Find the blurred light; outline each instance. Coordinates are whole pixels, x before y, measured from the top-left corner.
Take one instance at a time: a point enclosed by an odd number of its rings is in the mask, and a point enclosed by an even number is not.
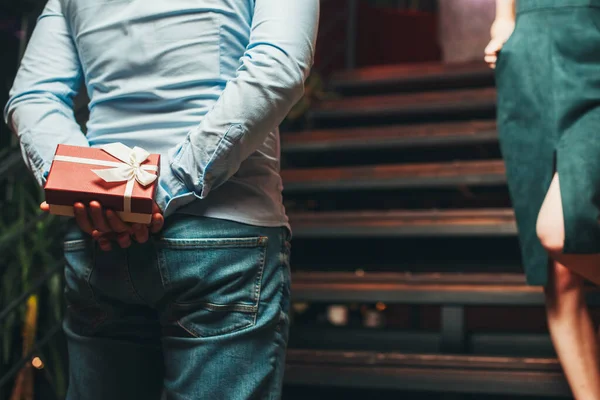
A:
[[[309,304],[304,302],[296,302],[294,303],[293,304],[293,308],[295,312],[301,313],[305,312],[309,307]]]
[[[355,271],[355,275],[359,277],[363,277],[365,274],[364,270],[360,269],[358,269]]]
[[[44,364],[42,360],[38,357],[34,357],[31,363],[34,368],[38,369],[42,369],[44,368]]]
[[[327,308],[327,319],[332,325],[337,326],[342,326],[347,325],[349,316],[348,307],[341,305],[332,305]]]
[[[376,309],[379,311],[384,311],[387,307],[384,303],[380,302],[376,303]]]

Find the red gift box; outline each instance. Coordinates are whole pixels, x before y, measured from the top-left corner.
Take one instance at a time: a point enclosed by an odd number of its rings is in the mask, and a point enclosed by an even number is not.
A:
[[[58,145],[44,189],[46,201],[50,206],[50,213],[55,215],[74,216],[73,205],[78,202],[88,205],[90,201],[98,201],[104,208],[113,210],[126,222],[150,224],[151,220],[160,159],[160,154],[150,154],[139,148],[132,149],[119,143],[114,143],[98,148],[93,148],[64,145]]]

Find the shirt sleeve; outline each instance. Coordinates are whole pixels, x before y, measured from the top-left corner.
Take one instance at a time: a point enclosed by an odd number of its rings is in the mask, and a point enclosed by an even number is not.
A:
[[[236,173],[243,161],[259,148],[270,132],[280,124],[295,103],[299,101],[304,92],[304,83],[313,64],[315,46],[319,16],[319,0],[255,0],[250,40],[234,79],[228,82],[216,104],[205,116],[200,124],[189,133],[185,141],[169,153],[169,171],[163,171],[159,190],[159,206],[166,208],[165,215],[170,214],[170,208],[189,202],[193,198],[206,198],[212,190],[225,182]]]
[[[76,51],[58,0],[49,0],[37,23],[18,70],[4,113],[5,121],[18,137],[23,157],[39,184],[44,185],[57,145],[62,143],[80,146],[90,146],[76,121],[73,110],[73,100],[82,84],[81,68]]]

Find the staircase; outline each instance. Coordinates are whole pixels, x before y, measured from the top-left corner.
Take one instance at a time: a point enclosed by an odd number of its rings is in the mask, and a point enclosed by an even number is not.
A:
[[[544,326],[542,290],[526,285],[520,265],[516,228],[497,140],[495,120],[495,93],[493,71],[478,63],[449,66],[437,64],[378,67],[334,74],[329,88],[339,96],[316,105],[308,114],[308,130],[282,133],[284,197],[294,232],[292,245],[293,301],[321,310],[328,304],[382,304],[407,317],[401,324],[373,329],[357,325],[338,327],[295,313],[292,327],[286,374],[286,385],[405,390],[450,393],[567,397],[571,396],[554,353]],[[477,326],[481,320],[489,320],[492,328]],[[590,292],[590,301],[598,303],[598,299]]]

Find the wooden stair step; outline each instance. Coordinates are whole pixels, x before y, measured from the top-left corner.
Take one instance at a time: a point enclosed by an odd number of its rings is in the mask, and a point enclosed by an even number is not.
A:
[[[516,227],[513,209],[461,209],[459,210],[411,210],[375,211],[321,212],[295,212],[288,214],[295,238],[331,238],[354,237],[372,237],[447,236],[516,236]]]
[[[443,322],[440,309],[440,329],[423,329],[396,325],[387,327],[388,320],[384,317],[384,326],[376,328],[356,325],[336,326],[324,321],[314,322],[314,316],[306,317],[301,313],[295,312],[290,334],[290,348],[298,349],[325,350],[353,350],[383,352],[393,352],[415,354],[465,354],[463,353],[448,353],[453,349],[447,347],[449,330],[442,327]],[[465,326],[467,332],[464,338],[466,347],[473,354],[481,354],[499,356],[522,357],[555,357],[555,352],[548,333],[521,333],[514,331],[495,332],[489,331],[470,330]],[[324,304],[314,303],[310,304],[323,310]],[[512,308],[511,312],[519,312],[518,308]],[[457,306],[450,304],[449,308]],[[542,312],[541,307],[537,307]],[[465,325],[469,325],[466,320]]]
[[[570,392],[558,361],[553,358],[492,357],[468,355],[412,354],[388,352],[346,351],[320,350],[288,349],[286,364],[285,380],[286,384],[406,390],[423,390],[441,392],[456,392],[476,394],[492,394],[554,396],[568,396]]]
[[[452,88],[494,85],[494,71],[482,62],[470,62],[468,63],[454,63],[450,64],[434,63],[424,63],[376,66],[344,71],[333,74],[329,81],[328,86],[331,90],[347,94],[395,90],[395,91],[424,90],[439,88]]]
[[[459,367],[470,369],[477,369],[482,368],[494,370],[537,371],[544,371],[561,372],[561,366],[555,358],[531,358],[509,357],[492,357],[469,355],[413,354],[390,353],[355,351],[344,352],[338,351],[293,349],[287,359],[297,364],[318,362],[323,364],[338,365],[361,365],[384,366],[401,366],[450,368]]]
[[[391,117],[395,118],[421,116],[426,116],[430,118],[434,115],[447,115],[451,114],[468,115],[484,112],[495,112],[496,98],[496,88],[484,88],[482,89],[456,90],[441,92],[430,92],[376,96],[350,97],[324,101],[316,105],[308,114],[309,118],[314,121],[319,120],[343,119],[352,120],[359,118],[374,118]]]
[[[292,296],[294,301],[321,302],[378,302],[414,304],[429,304],[440,305],[449,304],[472,305],[519,305],[540,306],[544,305],[544,296],[542,287],[527,285],[525,275],[516,273],[435,273],[383,272],[330,272],[298,271],[293,273]],[[590,286],[587,298],[593,303],[598,303],[598,291]]]
[[[291,132],[287,132],[281,135],[283,153],[291,153],[386,149],[395,148],[428,147],[450,145],[497,143],[496,123],[493,119],[478,121],[456,122],[432,124],[386,126],[387,127],[371,127]]]
[[[499,185],[506,183],[504,164],[502,160],[490,160],[488,161],[460,161],[452,162],[370,166],[326,168],[292,169],[282,171],[282,177],[284,184],[284,189],[287,193],[294,192],[322,190],[329,191],[351,189],[378,189],[428,187]]]

